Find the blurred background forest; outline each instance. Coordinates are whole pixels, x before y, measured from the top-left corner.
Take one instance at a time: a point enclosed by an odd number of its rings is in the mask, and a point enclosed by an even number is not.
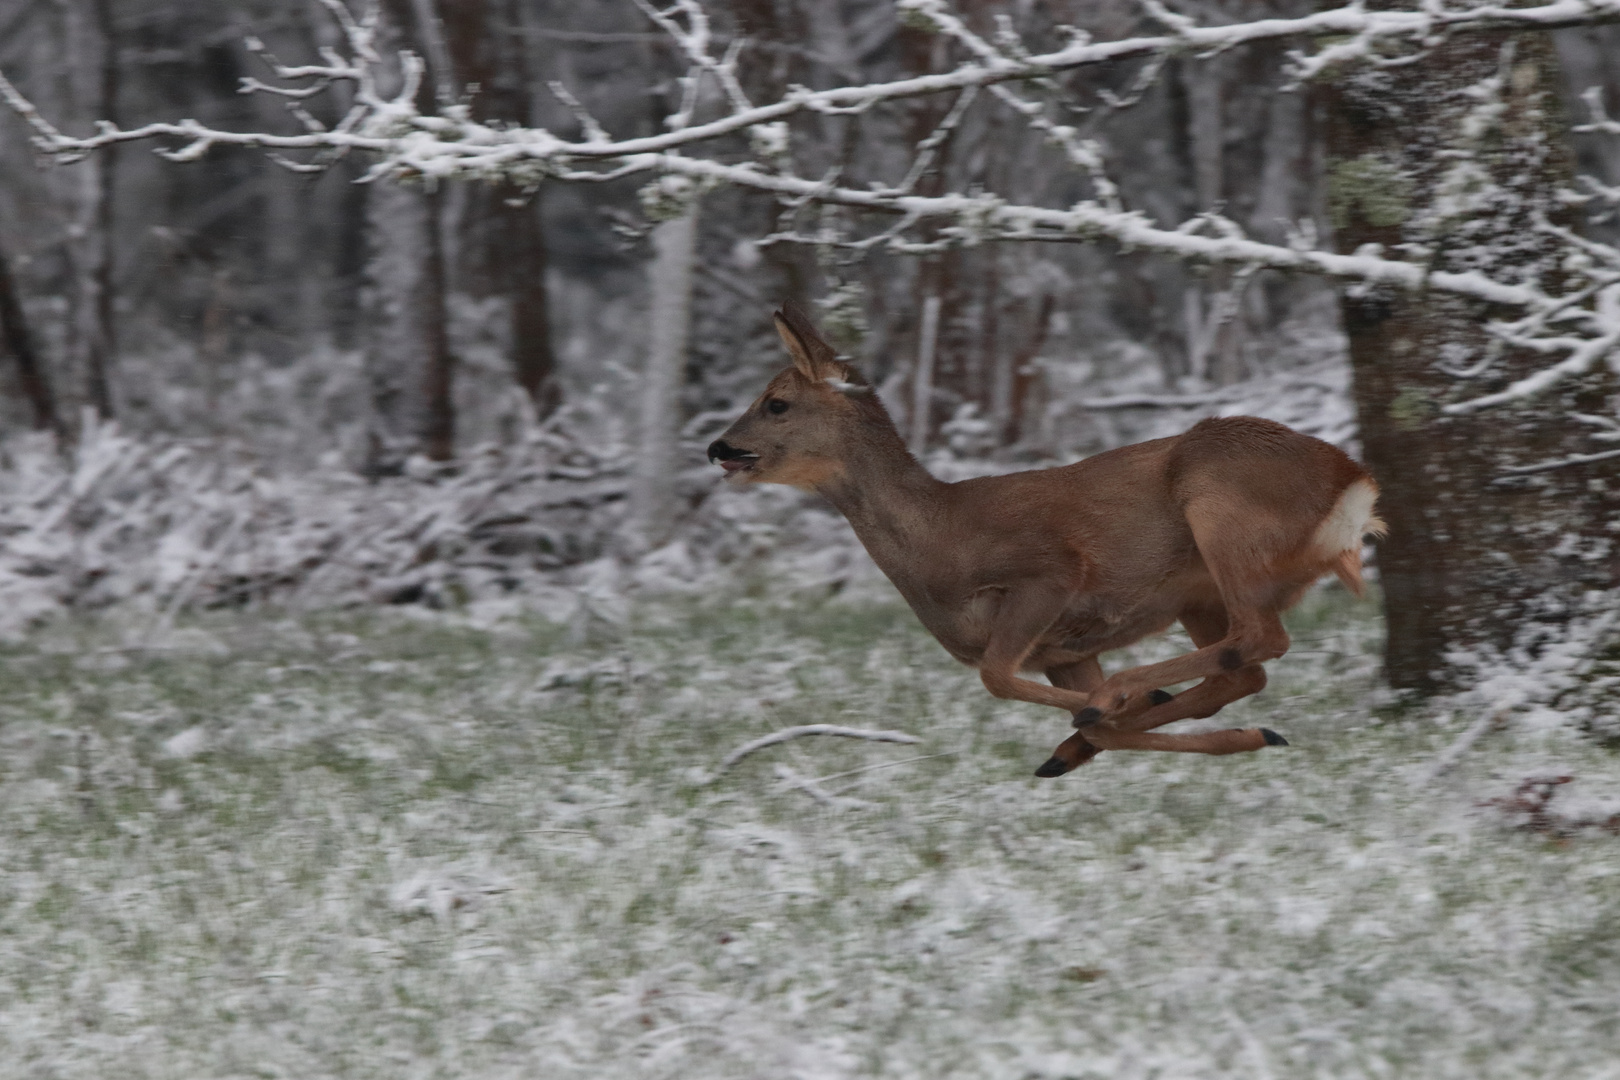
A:
[[[447,181],[432,189],[360,181],[369,163],[351,155],[312,173],[278,168],[261,151],[223,146],[185,164],[127,145],[60,167],[34,161],[23,122],[0,115],[0,302],[8,355],[0,367],[0,427],[10,434],[51,427],[81,441],[70,501],[47,525],[83,518],[72,545],[53,542],[38,518],[58,479],[14,440],[5,581],[15,622],[62,603],[89,605],[144,594],[160,609],[310,593],[436,603],[512,590],[530,577],[596,565],[618,543],[640,424],[637,397],[653,332],[645,177],[594,184]],[[1356,442],[1344,333],[1332,283],[1267,270],[1249,276],[1100,245],[989,244],[915,254],[756,243],[776,230],[781,206],[761,192],[720,187],[702,198],[679,414],[679,453],[668,464],[669,518],[649,540],[673,577],[696,581],[695,559],[747,560],[795,541],[812,581],[837,588],[857,563],[838,524],[797,493],[752,494],[747,508],[718,490],[700,449],[784,362],[768,314],[787,297],[817,310],[880,388],[915,449],[945,475],[1064,460],[1184,428],[1205,413],[1262,413],[1346,446]],[[1273,244],[1304,227],[1331,236],[1320,92],[1284,89],[1286,43],[1264,42],[1209,56],[1120,61],[1054,75],[1049,89],[1080,133],[1100,141],[1126,204],[1168,227],[1214,209]],[[264,54],[295,65],[340,42],[333,22],[309,0],[0,0],[0,68],[55,124],[72,133],[188,117],[223,130],[297,130],[281,99],[238,92],[244,78],[270,78]],[[580,122],[552,84],[561,82],[617,139],[657,132],[678,103],[686,59],[630,0],[390,0],[387,45],[426,55],[436,87],[484,119],[578,134]],[[738,74],[755,101],[773,100],[794,83],[820,89],[950,69],[951,41],[901,18],[890,0],[718,0],[708,6],[721,43],[746,38]],[[1043,165],[1041,132],[977,108],[944,134],[919,192],[990,190],[1024,203],[1066,207],[1092,191],[1085,175]],[[853,123],[821,115],[794,123],[794,154],[806,176],[839,162],[849,175],[897,181],[951,105],[934,97],[885,104]],[[1057,48],[1071,25],[1104,40],[1142,31],[1143,7],[1127,0],[964,0],[956,9],[976,24],[1006,15],[1031,48]],[[1594,85],[1620,101],[1620,29],[1596,26],[1554,34],[1568,116]],[[435,348],[445,371],[426,438],[401,438],[398,377]],[[1197,2],[1177,5],[1204,25],[1309,13],[1311,2]],[[1572,137],[1581,170],[1620,181],[1620,140]],[[327,122],[342,112],[340,86],[307,107]]]

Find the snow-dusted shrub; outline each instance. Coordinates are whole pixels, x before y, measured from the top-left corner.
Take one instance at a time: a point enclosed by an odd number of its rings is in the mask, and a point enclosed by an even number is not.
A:
[[[595,597],[600,614],[611,597],[631,589],[698,590],[760,574],[789,589],[839,587],[868,566],[843,521],[813,500],[787,489],[730,491],[695,463],[676,476],[683,521],[672,541],[630,563],[618,544],[628,488],[628,452],[617,442],[574,434],[566,412],[544,426],[530,425],[511,443],[481,445],[449,467],[414,458],[401,475],[365,478],[342,466],[335,453],[315,470],[275,469],[236,442],[135,437],[89,416],[77,444],[63,451],[47,436],[29,435],[5,443],[0,460],[0,634],[12,636],[57,613],[126,604],[150,612],[156,630],[186,608],[264,603],[301,608],[408,602],[443,607],[508,596],[565,617]]]

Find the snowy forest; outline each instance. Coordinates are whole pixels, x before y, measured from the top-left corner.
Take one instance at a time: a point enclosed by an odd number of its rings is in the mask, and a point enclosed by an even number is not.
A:
[[[1620,0],[283,0],[0,0],[0,746],[3,912],[24,913],[1,951],[0,1075],[149,1075],[1424,1076],[1618,1075],[1620,798]],[[771,312],[797,302],[872,382],[916,458],[947,481],[1068,463],[1218,416],[1266,416],[1346,449],[1377,477],[1388,536],[1366,550],[1372,600],[1323,583],[1301,608],[1267,694],[1240,707],[1316,747],[1239,765],[1118,754],[1045,788],[1028,776],[1043,710],[992,701],[919,632],[840,516],[815,496],[783,487],[727,488],[703,451],[787,363]],[[1177,636],[1135,647],[1133,664],[1177,652]]]

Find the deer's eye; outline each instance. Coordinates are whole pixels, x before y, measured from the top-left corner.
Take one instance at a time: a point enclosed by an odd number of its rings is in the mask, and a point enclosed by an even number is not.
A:
[[[789,407],[789,403],[780,399],[771,399],[765,403],[765,408],[767,412],[775,415],[779,415],[785,412]]]

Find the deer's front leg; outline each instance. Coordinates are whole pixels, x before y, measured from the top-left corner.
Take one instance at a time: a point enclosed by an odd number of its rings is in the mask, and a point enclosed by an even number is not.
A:
[[[1054,749],[1051,756],[1034,774],[1039,777],[1048,778],[1062,775],[1088,762],[1100,752],[1100,748],[1090,743],[1078,730],[1067,738]],[[1102,683],[1105,677],[1099,662],[1094,656],[1075,663],[1047,669],[1046,676],[1053,686],[1089,693]]]
[[[1082,691],[1038,683],[1019,676],[1026,661],[1044,634],[1065,610],[1070,598],[1047,589],[1011,590],[1003,596],[994,616],[988,641],[978,664],[981,680],[988,691],[998,698],[1025,701],[1060,708],[1074,714],[1088,707],[1090,695]]]

